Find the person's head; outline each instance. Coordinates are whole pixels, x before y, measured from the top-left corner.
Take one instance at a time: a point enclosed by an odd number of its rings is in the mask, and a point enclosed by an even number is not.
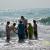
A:
[[[20,23],[22,23],[21,19],[19,22]]]
[[[11,22],[7,21],[7,25],[11,24],[9,23]]]
[[[33,20],[33,23],[36,24],[36,20]]]
[[[29,25],[30,26],[32,26],[30,22]]]
[[[21,16],[21,19],[24,19],[24,16]]]
[[[13,26],[16,26],[16,23],[13,23]]]

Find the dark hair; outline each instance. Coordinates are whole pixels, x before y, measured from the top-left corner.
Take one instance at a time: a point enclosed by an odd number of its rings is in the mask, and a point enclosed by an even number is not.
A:
[[[36,20],[33,20],[34,23],[36,23]]]
[[[24,16],[21,16],[22,19],[24,19]]]
[[[28,24],[31,25],[31,23]]]
[[[21,19],[19,22],[20,23],[22,23]]]
[[[13,23],[14,27],[16,24],[17,23]]]
[[[8,20],[7,22],[8,26],[10,23]]]

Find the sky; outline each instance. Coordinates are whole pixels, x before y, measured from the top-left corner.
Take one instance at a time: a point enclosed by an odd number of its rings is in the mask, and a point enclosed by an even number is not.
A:
[[[35,8],[50,8],[50,0],[0,0],[0,9],[22,9]]]

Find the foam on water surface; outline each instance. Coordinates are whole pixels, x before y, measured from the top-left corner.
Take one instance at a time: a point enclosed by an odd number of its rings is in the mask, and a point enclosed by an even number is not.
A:
[[[25,43],[18,43],[18,39],[14,39],[16,40],[12,39],[15,41],[12,41],[11,39],[10,43],[9,43],[4,42],[6,41],[0,42],[0,46],[1,50],[3,46],[4,49],[21,49],[19,50],[24,49],[29,49],[42,48],[46,48],[44,47],[48,48],[46,47],[50,46],[50,41],[44,40],[45,39],[33,40],[26,40]],[[1,39],[0,41],[2,41]]]

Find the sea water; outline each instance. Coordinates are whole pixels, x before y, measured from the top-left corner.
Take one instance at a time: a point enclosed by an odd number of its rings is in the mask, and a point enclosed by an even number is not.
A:
[[[5,44],[5,38],[4,37],[5,37],[5,26],[6,26],[6,23],[7,21],[10,21],[10,25],[12,25],[15,22],[16,23],[16,28],[18,25],[19,22],[18,21],[20,19],[21,16],[24,16],[28,20],[28,24],[30,22],[33,25],[33,20],[36,20],[37,21],[37,26],[38,26],[38,37],[40,39],[40,41],[42,40],[44,40],[42,41],[43,45],[44,43],[48,43],[46,45],[49,45],[50,42],[50,9],[49,8],[40,8],[38,9],[37,7],[36,9],[21,9],[21,10],[14,9],[14,10],[13,9],[0,10],[0,44],[2,46]],[[15,43],[15,46],[16,46],[18,40],[18,38],[16,39],[17,36],[14,37],[15,38],[15,41],[12,42]],[[39,44],[40,45],[42,44],[38,41],[38,42],[36,42],[36,43],[39,43],[35,45],[34,45],[34,47]],[[23,44],[28,47],[29,45],[27,46],[27,44],[28,42],[26,42],[26,44]],[[13,46],[14,44],[12,45]],[[16,35],[16,34],[14,33]],[[12,38],[14,40],[13,38]],[[45,41],[47,41],[45,42]],[[1,44],[1,43],[3,43]],[[28,49],[30,49],[28,48]],[[16,40],[17,40],[17,41]],[[49,41],[49,42],[48,41]],[[32,42],[31,42],[32,43]],[[35,43],[34,43],[35,44]],[[18,44],[19,45],[19,44]],[[11,45],[10,46],[11,46]]]

